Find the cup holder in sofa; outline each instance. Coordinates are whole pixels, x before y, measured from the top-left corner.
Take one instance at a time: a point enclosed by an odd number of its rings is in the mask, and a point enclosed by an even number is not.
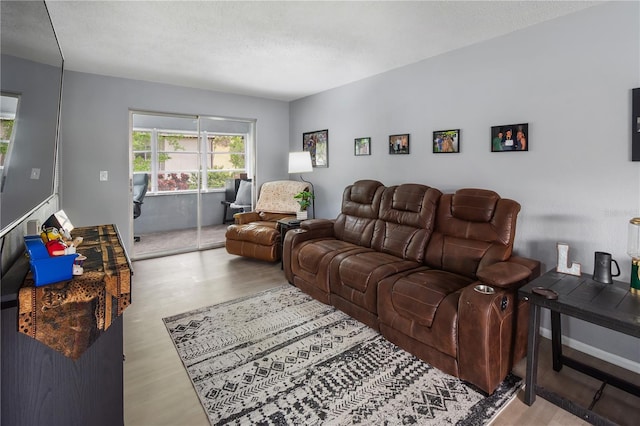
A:
[[[475,291],[480,293],[490,295],[495,293],[495,289],[493,287],[486,285],[476,285],[474,288]]]

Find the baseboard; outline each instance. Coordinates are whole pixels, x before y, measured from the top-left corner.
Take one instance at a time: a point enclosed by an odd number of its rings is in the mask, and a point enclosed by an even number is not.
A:
[[[562,336],[562,344],[581,352],[603,360],[610,363],[638,374],[640,374],[640,363],[605,351],[603,350],[565,336]],[[540,328],[540,335],[551,340],[551,330],[543,327]]]

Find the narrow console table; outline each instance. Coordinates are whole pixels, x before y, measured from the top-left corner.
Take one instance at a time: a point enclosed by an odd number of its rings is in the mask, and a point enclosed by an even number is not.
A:
[[[640,323],[637,318],[640,311],[640,295],[632,294],[629,290],[629,284],[616,281],[612,284],[605,284],[594,281],[589,275],[574,276],[550,271],[519,289],[519,297],[528,299],[531,304],[529,325],[525,396],[523,401],[530,406],[535,402],[536,394],[593,424],[613,424],[592,411],[543,388],[536,383],[537,378],[539,332],[541,307],[549,309],[551,315],[552,351],[553,369],[559,372],[564,365],[640,397],[640,387],[625,380],[611,375],[562,354],[561,333],[561,314],[577,318],[616,331],[640,338]]]
[[[41,287],[34,287],[27,261],[22,258],[17,267],[23,277],[2,283],[1,419],[3,424],[28,425],[124,425],[123,396],[123,327],[122,312],[130,303],[131,266],[114,224],[74,229],[72,237],[82,236],[85,240],[76,250],[87,257],[84,265],[85,273],[70,280]]]

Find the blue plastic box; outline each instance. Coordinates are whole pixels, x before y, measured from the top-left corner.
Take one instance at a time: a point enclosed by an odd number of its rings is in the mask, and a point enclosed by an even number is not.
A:
[[[32,236],[24,236],[25,245],[30,259],[30,268],[32,272],[35,286],[41,286],[58,282],[72,279],[73,275],[73,263],[78,254],[73,254],[58,256],[50,256],[40,236]]]

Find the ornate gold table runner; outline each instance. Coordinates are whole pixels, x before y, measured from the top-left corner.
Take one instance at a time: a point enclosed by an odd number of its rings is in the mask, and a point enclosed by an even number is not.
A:
[[[129,262],[114,225],[101,225],[74,229],[72,237],[83,237],[83,243],[77,248],[77,252],[87,257],[83,264],[84,274],[62,282],[35,287],[30,272],[18,293],[18,330],[30,336],[72,359],[78,359],[91,345],[131,303],[131,271]]]

